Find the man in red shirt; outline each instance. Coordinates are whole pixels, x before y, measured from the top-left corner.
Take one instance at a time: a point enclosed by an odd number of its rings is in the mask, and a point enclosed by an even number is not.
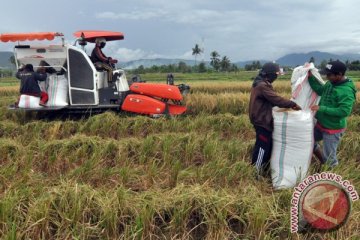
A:
[[[108,73],[108,81],[111,82],[112,82],[112,74],[113,68],[116,66],[113,64],[117,63],[117,60],[110,57],[108,57],[102,52],[102,48],[104,48],[106,44],[106,42],[105,38],[97,38],[95,41],[95,47],[92,52],[91,57],[92,62],[95,64],[96,68],[100,68],[105,69]]]

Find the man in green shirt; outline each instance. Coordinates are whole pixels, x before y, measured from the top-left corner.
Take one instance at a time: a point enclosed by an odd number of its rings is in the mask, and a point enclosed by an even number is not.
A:
[[[311,110],[316,112],[315,118],[318,120],[314,130],[314,137],[316,142],[314,148],[314,154],[318,157],[322,164],[327,163],[332,168],[338,165],[338,160],[336,155],[338,146],[347,126],[347,118],[351,113],[356,97],[356,89],[353,82],[345,76],[346,69],[346,65],[340,61],[331,61],[326,66],[323,72],[326,76],[328,80],[325,85],[321,85],[309,71],[309,83],[312,88],[321,98],[319,105],[315,105],[311,107]],[[323,140],[323,153],[321,153],[318,142]]]

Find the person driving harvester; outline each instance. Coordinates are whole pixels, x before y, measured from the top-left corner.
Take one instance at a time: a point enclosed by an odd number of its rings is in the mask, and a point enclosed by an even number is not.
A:
[[[112,82],[113,77],[112,76],[112,72],[114,68],[116,63],[119,62],[115,59],[110,58],[112,57],[108,57],[102,52],[102,48],[104,48],[106,44],[106,39],[104,38],[96,38],[95,42],[95,46],[93,50],[91,55],[91,59],[94,64],[96,68],[100,68],[105,69],[108,73],[108,82]]]

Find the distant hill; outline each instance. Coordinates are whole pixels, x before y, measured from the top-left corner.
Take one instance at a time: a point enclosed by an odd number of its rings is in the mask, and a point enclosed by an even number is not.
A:
[[[0,68],[14,68],[14,67],[10,62],[9,60],[10,58],[13,54],[12,52],[0,52]]]
[[[304,53],[294,53],[286,55],[276,60],[276,62],[282,66],[293,66],[303,65],[304,63],[309,61],[312,56],[315,60],[315,64],[319,64],[324,60],[328,61],[330,59],[343,61],[350,60],[348,61],[360,60],[360,54],[345,54],[341,55],[329,53],[328,52],[312,51],[314,52]]]
[[[304,63],[309,61],[312,56],[315,60],[315,64],[320,64],[323,60],[328,61],[329,59],[345,61],[347,60],[352,61],[356,60],[360,60],[360,54],[341,54],[343,55],[329,53],[327,52],[314,51],[307,53],[294,53],[288,54],[274,61],[282,66],[287,66],[294,67],[299,65],[303,65]],[[192,66],[196,64],[194,60],[174,59],[156,58],[158,59],[143,59],[126,62],[120,65],[126,69],[133,69],[138,68],[141,64],[145,67],[150,67],[154,65],[158,66],[162,65],[177,64],[180,62],[184,62],[188,65]],[[252,62],[258,60],[252,60],[250,61],[244,61],[232,62],[236,65],[243,68],[247,64],[251,64]],[[270,60],[259,60],[262,65]],[[208,66],[211,64],[207,60],[206,65]]]

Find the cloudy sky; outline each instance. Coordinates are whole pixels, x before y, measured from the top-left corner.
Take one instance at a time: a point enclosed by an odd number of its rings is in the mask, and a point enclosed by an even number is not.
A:
[[[334,53],[360,53],[360,16],[359,12],[360,2],[353,0],[314,0],[310,1],[298,0],[187,0],[66,0],[59,1],[27,0],[16,1],[2,0],[1,7],[2,11],[0,17],[1,21],[0,32],[58,31],[63,32],[69,42],[73,41],[72,33],[78,30],[105,30],[120,31],[125,34],[125,40],[109,43],[106,48],[106,54],[117,57],[120,61],[126,61],[144,58],[154,58],[159,57],[192,59],[191,49],[197,43],[203,46],[205,50],[204,59],[208,61],[210,52],[216,50],[222,56],[226,55],[233,61],[259,59],[274,60],[288,53],[314,51],[312,50],[328,51]],[[0,51],[11,50],[12,44],[0,43]]]

